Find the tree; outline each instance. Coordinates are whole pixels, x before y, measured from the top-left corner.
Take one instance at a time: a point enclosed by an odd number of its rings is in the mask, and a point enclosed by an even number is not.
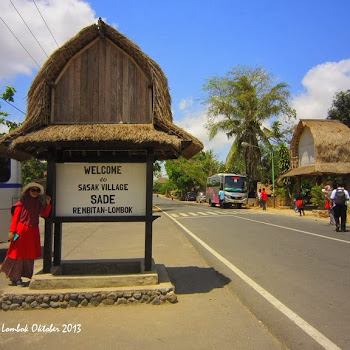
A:
[[[209,135],[211,139],[220,131],[224,131],[228,138],[235,137],[231,148],[226,160],[227,167],[242,154],[243,161],[245,165],[247,175],[252,179],[257,177],[257,171],[258,165],[261,161],[260,145],[264,145],[271,149],[270,140],[273,132],[262,125],[271,118],[283,115],[289,119],[296,117],[296,112],[289,105],[290,94],[286,83],[280,83],[273,85],[274,80],[272,75],[267,72],[264,68],[258,67],[253,69],[245,66],[236,66],[223,77],[219,77],[215,76],[208,80],[202,89],[208,93],[208,95],[204,102],[208,107],[208,123]],[[244,148],[241,145],[243,141],[253,146]]]
[[[165,163],[165,168],[169,179],[169,183],[171,187],[177,188],[177,189],[181,194],[181,198],[183,199],[188,191],[191,191],[194,187],[198,185],[198,182],[193,178],[184,172],[184,170],[187,166],[186,165],[186,159],[180,157],[179,159],[173,160],[167,160]]]
[[[171,185],[178,189],[179,192],[184,196],[186,192],[190,191],[198,187],[205,188],[207,178],[216,173],[224,171],[224,165],[218,161],[216,157],[211,150],[204,152],[200,152],[190,159],[188,160],[181,157],[175,160],[169,160],[165,162],[165,167]]]
[[[349,127],[350,127],[350,89],[345,92],[341,91],[335,94],[335,96],[333,100],[332,107],[329,109],[327,119],[336,120],[340,121]]]
[[[9,116],[9,113],[0,110],[0,124],[6,125],[8,127],[9,131],[11,131],[17,128],[20,124],[12,121],[6,118]],[[7,85],[4,93],[2,93],[1,98],[5,101],[7,101],[14,102],[14,98],[13,98],[16,91],[12,86]],[[0,136],[4,135],[4,133],[0,133]],[[1,104],[0,107],[1,109]]]

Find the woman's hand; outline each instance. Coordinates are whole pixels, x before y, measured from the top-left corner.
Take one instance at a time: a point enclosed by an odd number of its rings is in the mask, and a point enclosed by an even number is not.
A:
[[[14,232],[10,232],[8,236],[8,239],[11,241],[12,240],[14,236]]]
[[[51,197],[47,195],[46,198],[46,204],[49,205],[50,205],[51,201]]]

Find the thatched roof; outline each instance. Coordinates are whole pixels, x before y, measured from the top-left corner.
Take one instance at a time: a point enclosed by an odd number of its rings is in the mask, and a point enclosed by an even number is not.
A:
[[[29,90],[27,113],[24,123],[13,132],[0,138],[0,152],[19,160],[24,160],[34,156],[40,158],[47,158],[47,147],[71,147],[72,142],[78,143],[81,148],[95,148],[99,146],[106,148],[117,147],[126,149],[134,144],[144,147],[153,147],[156,159],[165,159],[183,156],[188,159],[201,150],[203,146],[199,140],[174,124],[172,120],[171,103],[167,80],[159,65],[143,52],[137,45],[110,26],[99,20],[98,24],[94,24],[83,29],[75,36],[52,54],[38,73]],[[153,86],[153,124],[92,124],[54,125],[50,123],[51,101],[51,86],[68,63],[73,57],[93,41],[101,36],[109,39],[134,60],[150,80]]]
[[[305,129],[308,128],[312,135],[314,143],[315,160],[315,164],[300,167],[296,167],[283,174],[282,177],[289,177],[303,175],[313,175],[340,174],[338,175],[350,174],[350,129],[344,124],[338,121],[322,119],[323,120],[304,119],[299,122],[295,129],[290,147],[291,155],[299,158],[298,150],[300,138]]]

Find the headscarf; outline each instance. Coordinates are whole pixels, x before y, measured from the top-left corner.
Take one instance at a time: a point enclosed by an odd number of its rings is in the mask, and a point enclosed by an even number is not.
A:
[[[30,194],[29,188],[24,194],[25,195],[21,198],[22,208],[19,220],[24,224],[28,226],[37,226],[39,223],[39,217],[41,210],[43,206],[39,198],[40,197],[33,198]]]

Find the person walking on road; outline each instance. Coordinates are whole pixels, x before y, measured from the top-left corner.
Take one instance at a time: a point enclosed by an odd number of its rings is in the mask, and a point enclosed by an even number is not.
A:
[[[261,197],[262,209],[265,210],[266,210],[266,204],[268,196],[265,190],[265,189],[264,187],[261,193]]]
[[[303,198],[301,193],[298,193],[295,198],[295,199],[296,206],[298,210],[300,216],[305,216],[304,207],[304,203]]]
[[[347,190],[346,191],[343,184],[338,184],[337,188],[333,190],[333,191],[330,198],[331,200],[332,206],[334,209],[334,217],[336,225],[336,232],[347,232],[346,227],[347,207],[346,203],[349,199],[349,194]]]
[[[261,192],[261,188],[260,188],[257,195],[258,197],[258,201],[259,207],[262,207]]]
[[[222,187],[221,186],[219,193],[218,192],[219,198],[219,202],[221,210],[222,209],[224,208],[224,204],[225,194]]]
[[[327,209],[329,214],[330,221],[330,225],[335,225],[334,212],[334,208],[332,208],[331,204],[331,200],[330,198],[333,190],[331,185],[326,185],[322,191],[324,193],[326,201],[325,205],[325,209]]]
[[[27,286],[29,283],[23,283],[21,277],[31,278],[33,274],[34,264],[34,259],[41,257],[41,249],[39,227],[39,215],[46,218],[50,214],[51,208],[51,198],[47,195],[45,208],[38,196],[44,194],[44,187],[37,183],[31,182],[23,188],[21,199],[11,208],[12,218],[9,235],[10,245],[8,249],[7,254],[0,271],[5,273],[10,280],[12,286]]]

